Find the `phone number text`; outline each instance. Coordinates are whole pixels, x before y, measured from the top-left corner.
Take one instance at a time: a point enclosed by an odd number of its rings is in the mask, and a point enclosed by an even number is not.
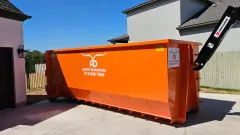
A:
[[[95,76],[104,77],[105,75],[105,73],[99,72],[84,72],[84,75],[87,76]]]

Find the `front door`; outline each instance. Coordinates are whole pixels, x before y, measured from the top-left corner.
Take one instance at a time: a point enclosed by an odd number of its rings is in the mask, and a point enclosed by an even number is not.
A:
[[[15,107],[15,99],[14,76],[13,55],[12,51],[13,52],[12,48],[10,48],[0,47],[0,110],[7,109],[7,108],[11,108]]]

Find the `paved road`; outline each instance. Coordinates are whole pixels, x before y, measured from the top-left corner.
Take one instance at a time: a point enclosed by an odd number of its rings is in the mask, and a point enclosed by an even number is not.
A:
[[[7,112],[1,112],[0,117],[1,121],[0,126],[0,135],[29,135],[95,135],[216,135],[240,135],[240,96],[201,93],[201,111],[197,114],[192,114],[188,116],[188,123],[182,126],[178,125],[171,125],[165,121],[157,121],[147,118],[135,117],[135,115],[129,115],[91,106],[85,105],[77,105],[76,103],[61,101],[58,103],[50,103],[46,101],[30,106],[17,109]]]

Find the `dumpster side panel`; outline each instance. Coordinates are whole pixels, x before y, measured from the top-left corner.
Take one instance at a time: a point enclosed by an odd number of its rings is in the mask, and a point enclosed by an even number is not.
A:
[[[47,94],[50,99],[57,98],[62,96],[69,97],[73,97],[73,96],[70,90],[68,89],[65,78],[64,77],[60,67],[59,64],[58,60],[56,56],[52,51],[49,51],[45,53],[46,67],[46,72],[45,70],[47,81],[46,90]]]
[[[162,45],[157,44],[146,47],[145,46],[134,49],[127,47],[123,49],[117,49],[119,48],[108,50],[108,47],[102,51],[97,50],[93,51],[83,51],[71,53],[72,52],[56,53],[57,58],[67,84],[67,85],[76,98],[124,109],[135,111],[156,116],[170,119],[171,117],[169,112],[168,99],[168,89],[167,56],[167,49]]]
[[[65,78],[67,83],[68,87],[86,90],[90,90],[100,92],[122,95],[139,98],[149,99],[159,101],[168,102],[167,76],[167,65],[166,50],[157,50],[155,46],[154,48],[143,49],[133,50],[121,50],[101,52],[74,53],[64,54],[57,54],[58,59]]]

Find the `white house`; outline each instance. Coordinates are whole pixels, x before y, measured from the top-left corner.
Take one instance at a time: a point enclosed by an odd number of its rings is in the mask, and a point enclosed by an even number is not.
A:
[[[123,12],[127,17],[127,34],[108,40],[109,42],[114,43],[122,43],[131,42],[152,40],[156,40],[168,38],[192,41],[200,42],[203,44],[205,43],[223,14],[229,5],[236,7],[240,6],[240,0],[149,0],[145,2],[125,10]],[[209,62],[201,72],[202,76],[201,84],[205,86],[218,87],[225,88],[240,89],[240,83],[239,85],[240,75],[240,70],[239,72],[240,64],[238,58],[240,58],[240,39],[238,39],[240,32],[239,23],[228,32],[228,33],[216,51],[212,58]]]
[[[26,103],[26,94],[25,71],[25,58],[20,58],[17,50],[24,44],[23,37],[23,21],[24,21],[32,17],[27,15],[26,15],[8,0],[1,0],[0,3],[0,110],[17,107]]]

